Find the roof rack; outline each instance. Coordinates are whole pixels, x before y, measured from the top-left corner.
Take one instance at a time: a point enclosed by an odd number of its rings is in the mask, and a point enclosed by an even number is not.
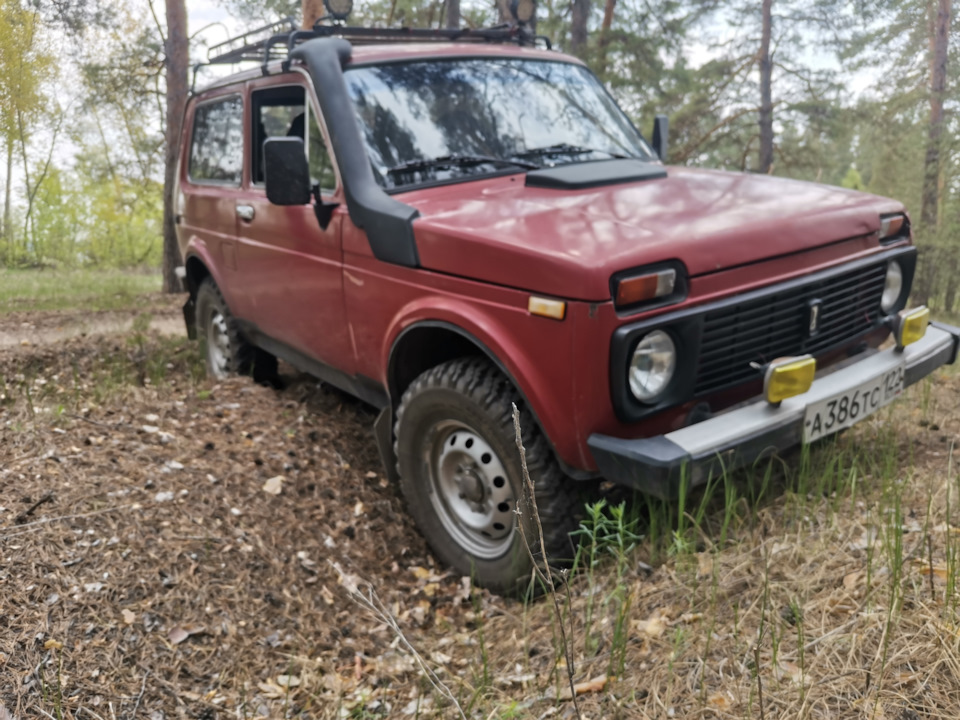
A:
[[[207,63],[201,63],[197,66],[215,64],[233,64],[248,61],[261,61],[264,57],[263,50],[265,43],[278,38],[286,39],[289,35],[297,31],[297,25],[292,17],[286,17],[277,21],[246,32],[213,46],[208,49],[208,58]]]
[[[535,35],[522,25],[505,24],[483,29],[429,29],[404,27],[398,28],[373,28],[328,24],[318,21],[311,30],[298,30],[293,18],[287,17],[275,22],[246,32],[209,48],[207,62],[194,65],[192,89],[200,67],[247,62],[260,62],[265,74],[270,61],[286,60],[291,50],[299,44],[311,39],[329,37],[341,37],[355,44],[370,44],[424,42],[507,43],[533,47],[541,43],[547,50],[552,49],[551,41],[545,36]]]

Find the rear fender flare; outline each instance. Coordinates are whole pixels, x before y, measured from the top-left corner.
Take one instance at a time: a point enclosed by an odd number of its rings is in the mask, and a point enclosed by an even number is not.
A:
[[[193,237],[188,244],[184,256],[184,266],[186,273],[183,283],[190,296],[183,308],[184,318],[189,339],[196,339],[196,301],[200,283],[196,281],[195,274],[190,272],[191,267],[196,263],[201,264],[206,272],[206,276],[211,276],[220,290],[227,298],[217,265],[214,261],[209,248],[203,241]]]
[[[191,296],[195,298],[199,285],[191,286],[189,268],[191,260],[199,261],[213,279],[232,311],[236,303],[232,302],[234,292],[229,283],[223,281],[223,275],[220,264],[214,256],[212,249],[201,239],[194,237],[190,241],[187,247],[184,259],[184,265],[187,270],[186,284]]]

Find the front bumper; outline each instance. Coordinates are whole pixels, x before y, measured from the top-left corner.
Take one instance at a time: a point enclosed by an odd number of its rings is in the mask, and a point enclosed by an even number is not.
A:
[[[807,406],[857,386],[863,379],[879,374],[905,360],[904,386],[915,384],[941,366],[955,362],[960,341],[960,329],[932,321],[923,339],[899,351],[894,348],[876,353],[817,379],[807,393],[783,401],[777,408],[762,399],[718,415],[710,419],[664,435],[640,439],[621,439],[598,434],[590,435],[588,443],[601,475],[606,479],[664,499],[677,498],[682,484],[695,487],[726,471],[748,465],[777,452],[800,444],[803,436],[804,413]]]

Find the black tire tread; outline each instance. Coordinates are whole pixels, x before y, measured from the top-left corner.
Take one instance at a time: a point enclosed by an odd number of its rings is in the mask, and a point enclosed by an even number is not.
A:
[[[396,414],[394,441],[395,455],[399,457],[398,436],[404,413],[411,400],[425,390],[439,388],[453,390],[469,398],[485,409],[500,431],[514,445],[515,437],[512,404],[516,404],[520,412],[521,434],[528,471],[535,490],[537,508],[543,532],[546,557],[551,565],[572,559],[574,548],[570,533],[577,529],[585,514],[584,487],[566,477],[555,459],[547,441],[516,389],[507,377],[487,359],[482,357],[466,357],[444,363],[422,373],[404,392]],[[527,540],[535,556],[542,555],[538,537],[529,537],[529,530]]]
[[[229,372],[242,375],[252,375],[256,382],[273,382],[278,373],[276,357],[249,343],[243,336],[219,288],[211,276],[202,281],[197,293],[197,336],[206,343],[206,328],[201,326],[205,320],[201,302],[203,294],[210,294],[212,303],[218,306],[226,321],[231,347],[233,351],[229,361]]]

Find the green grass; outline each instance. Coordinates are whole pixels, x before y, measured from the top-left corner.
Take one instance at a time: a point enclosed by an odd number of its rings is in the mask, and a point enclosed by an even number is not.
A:
[[[20,270],[0,269],[0,314],[18,311],[74,309],[90,311],[125,309],[135,305],[135,300],[138,296],[161,291],[161,275],[157,273],[148,273],[114,270]]]

